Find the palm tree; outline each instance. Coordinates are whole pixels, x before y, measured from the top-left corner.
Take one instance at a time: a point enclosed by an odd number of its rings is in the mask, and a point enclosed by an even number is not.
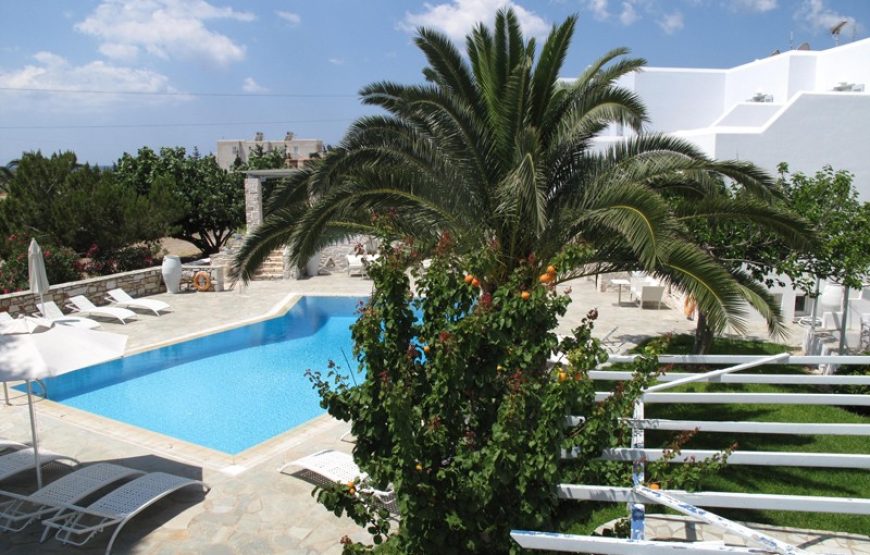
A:
[[[322,159],[300,171],[272,194],[264,223],[250,234],[235,260],[235,272],[247,280],[272,249],[288,244],[292,261],[301,264],[324,246],[374,229],[370,213],[390,210],[399,234],[431,242],[445,231],[467,249],[496,244],[500,263],[491,280],[497,282],[531,254],[545,264],[570,244],[586,254],[570,268],[560,267],[560,280],[594,272],[645,269],[692,295],[714,329],[743,326],[746,300],[767,317],[771,331],[780,330],[781,317],[765,291],[731,274],[692,242],[683,218],[747,218],[791,240],[798,240],[803,229],[790,216],[761,201],[775,195],[774,183],[768,174],[747,162],[711,160],[693,146],[677,138],[642,133],[648,113],[637,95],[615,84],[620,77],[643,68],[645,60],[627,57],[627,49],[611,50],[570,83],[558,79],[575,28],[576,16],[553,28],[536,57],[537,41],[524,39],[514,12],[504,9],[497,14],[493,31],[480,23],[466,39],[466,59],[444,34],[420,28],[415,41],[428,61],[423,85],[377,82],[361,90],[363,103],[382,108],[387,114],[364,117],[353,124],[341,144]],[[599,150],[593,140],[613,123],[632,129],[637,135]],[[753,197],[753,203],[726,203],[716,192],[727,177]],[[677,214],[668,197],[697,198],[691,215]]]

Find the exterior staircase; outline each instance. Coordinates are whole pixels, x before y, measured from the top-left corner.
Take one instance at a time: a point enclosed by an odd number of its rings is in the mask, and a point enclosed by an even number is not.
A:
[[[284,279],[284,272],[283,249],[279,248],[272,251],[260,267],[254,274],[253,281],[280,280]]]

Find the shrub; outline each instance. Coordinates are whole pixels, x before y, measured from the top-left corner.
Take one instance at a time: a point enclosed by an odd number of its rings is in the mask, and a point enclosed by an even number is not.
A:
[[[81,266],[81,270],[90,275],[106,275],[151,267],[155,265],[155,254],[158,248],[156,244],[127,246],[110,251],[103,251],[94,243],[86,253],[87,259]]]
[[[655,356],[639,357],[636,376],[603,402],[595,402],[595,388],[586,371],[608,357],[591,334],[597,312],[591,311],[570,338],[559,341],[553,332],[570,299],[539,277],[546,265],[529,258],[502,283],[490,283],[498,262],[492,250],[463,257],[451,253],[449,238],[444,236],[429,270],[422,274],[412,246],[385,247],[381,260],[368,270],[375,286],[370,301],[360,308],[360,319],[353,325],[354,353],[367,377],[359,386],[350,386],[332,363],[328,374],[309,373],[330,415],[350,422],[357,440],[353,456],[375,488],[395,488],[402,526],[390,543],[403,553],[499,553],[519,550],[509,537],[511,528],[542,529],[551,524],[557,502],[555,486],[564,466],[581,467],[619,439],[620,417],[630,414],[634,401],[658,365]],[[318,500],[338,515],[345,513],[370,531],[377,545],[391,533],[387,514],[366,494],[357,494],[357,483],[317,489]],[[551,351],[567,350],[571,368],[547,364]],[[586,415],[585,425],[572,429],[564,427],[567,414]],[[576,459],[566,466],[559,460],[561,449],[572,449]],[[346,554],[370,549],[344,538]],[[416,296],[405,268],[414,264]]]
[[[31,237],[23,234],[13,234],[5,238],[2,249],[6,255],[0,267],[0,289],[4,294],[29,289],[27,256]],[[76,268],[77,256],[73,250],[65,247],[58,247],[47,243],[41,245],[46,268],[46,273],[50,283],[62,283],[79,279],[80,275]]]

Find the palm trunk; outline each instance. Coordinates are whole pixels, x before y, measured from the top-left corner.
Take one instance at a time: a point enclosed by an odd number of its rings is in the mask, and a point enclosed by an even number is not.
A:
[[[712,329],[707,323],[707,319],[704,313],[699,310],[698,313],[698,319],[695,334],[693,349],[693,354],[707,354],[711,351],[714,337],[714,333]]]

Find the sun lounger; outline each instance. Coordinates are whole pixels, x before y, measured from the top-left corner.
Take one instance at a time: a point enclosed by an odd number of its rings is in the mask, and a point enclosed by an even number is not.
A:
[[[1,456],[0,457],[0,482],[18,475],[24,472],[35,470],[34,462],[34,453],[32,447],[26,447]],[[46,451],[40,450],[39,455],[39,464],[43,466],[50,463],[64,460],[79,464],[76,459]]]
[[[109,463],[99,463],[80,468],[28,495],[22,495],[10,492],[0,491],[0,530],[11,532],[21,531],[36,520],[46,518],[62,511],[65,505],[74,504],[103,489],[122,480],[143,475],[144,472]]]
[[[120,320],[122,324],[127,324],[126,320],[135,317],[135,313],[125,308],[113,307],[99,307],[95,305],[86,297],[81,295],[70,297],[70,307],[82,314],[86,314],[90,316],[102,317]]]
[[[281,473],[287,474],[286,469],[294,467],[298,470],[292,474],[318,485],[327,485],[336,483],[345,484],[359,480],[360,486],[358,490],[363,493],[368,493],[392,513],[397,514],[398,510],[394,490],[378,490],[364,485],[369,476],[360,470],[350,454],[332,450],[324,450],[306,457],[293,461],[282,466],[277,470]]]
[[[124,308],[135,309],[139,309],[153,311],[155,315],[159,316],[161,311],[167,311],[171,306],[165,302],[153,299],[133,298],[121,288],[108,291],[108,300],[114,302],[116,306]]]
[[[0,312],[0,324],[5,323],[14,322],[14,318],[7,312]]]
[[[117,526],[109,541],[105,554],[109,554],[118,535],[127,522],[144,510],[165,497],[181,489],[194,486],[201,487],[206,493],[210,488],[201,481],[160,472],[154,472],[142,476],[123,485],[84,507],[65,505],[64,510],[52,517],[41,521],[45,528],[42,538],[43,542],[53,530],[57,530],[54,538],[63,543],[81,547],[97,534],[109,527]]]
[[[67,325],[76,327],[80,327],[88,329],[94,329],[100,327],[100,323],[88,318],[73,316],[64,314],[58,306],[52,300],[44,303],[37,303],[36,306],[39,313],[44,318],[56,324]]]

